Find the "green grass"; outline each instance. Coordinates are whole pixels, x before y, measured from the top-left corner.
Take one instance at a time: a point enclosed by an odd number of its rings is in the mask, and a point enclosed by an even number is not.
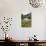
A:
[[[32,25],[31,21],[22,21],[21,24],[22,27],[31,27]]]

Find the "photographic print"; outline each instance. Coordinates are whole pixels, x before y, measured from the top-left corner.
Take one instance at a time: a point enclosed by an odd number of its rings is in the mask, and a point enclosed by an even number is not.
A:
[[[23,15],[25,14],[21,14],[21,27],[32,27],[32,17],[30,12],[29,14]]]

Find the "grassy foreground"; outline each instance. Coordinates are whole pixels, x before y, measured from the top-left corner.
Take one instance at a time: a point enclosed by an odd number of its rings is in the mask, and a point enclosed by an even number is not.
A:
[[[32,26],[31,21],[21,21],[21,26],[24,27],[31,27]]]

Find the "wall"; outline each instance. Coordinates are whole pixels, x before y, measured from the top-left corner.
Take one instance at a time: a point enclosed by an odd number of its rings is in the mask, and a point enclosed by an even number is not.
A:
[[[45,14],[46,10],[45,8],[32,8],[30,5],[28,0],[0,0],[0,16],[3,17],[4,16],[9,17],[13,17],[13,20],[12,25],[10,31],[7,32],[9,33],[18,40],[26,40],[30,38],[28,37],[32,37],[35,33],[36,34],[38,39],[41,40],[45,39],[44,34],[45,32],[44,31],[45,27],[44,29],[45,25],[45,20],[44,22],[45,18],[46,12]],[[24,12],[31,12],[32,14],[32,27],[30,28],[22,28],[21,25],[21,13],[23,13]],[[2,38],[5,39],[1,36],[0,37],[1,40]],[[0,35],[2,35],[1,33],[3,32],[1,31]]]
[[[44,33],[44,37],[46,40],[46,15],[45,17],[45,22],[44,27],[45,25],[44,31],[45,29]]]

